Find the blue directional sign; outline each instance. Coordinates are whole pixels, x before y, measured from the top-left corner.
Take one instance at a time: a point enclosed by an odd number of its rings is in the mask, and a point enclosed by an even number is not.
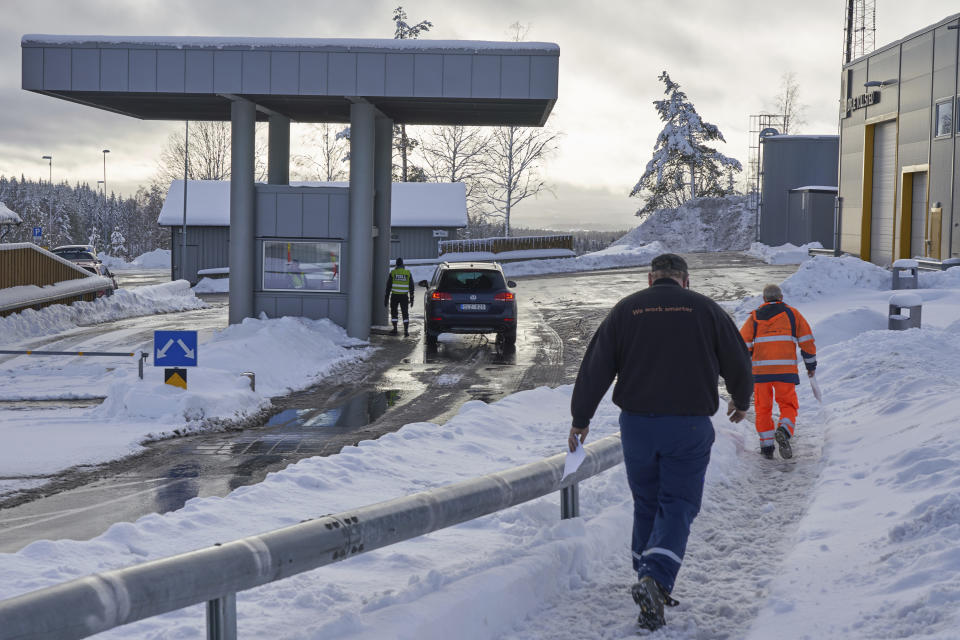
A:
[[[32,234],[33,238],[41,238],[42,236],[42,227],[33,227]]]
[[[197,366],[198,346],[196,331],[154,331],[154,350],[153,365],[160,367],[174,367]]]

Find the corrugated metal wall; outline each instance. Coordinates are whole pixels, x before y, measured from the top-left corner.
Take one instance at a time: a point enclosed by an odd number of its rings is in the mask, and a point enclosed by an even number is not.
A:
[[[454,227],[391,227],[392,239],[390,256],[391,260],[401,257],[405,259],[430,259],[438,257],[438,241],[457,238],[458,229]],[[448,234],[444,237],[435,237],[433,233],[434,229],[445,231]]]
[[[195,285],[199,280],[197,272],[202,269],[229,267],[229,227],[215,226],[187,227],[187,259],[182,271],[180,267],[183,263],[181,259],[183,235],[181,227],[171,227],[171,261],[172,279],[185,279]]]
[[[868,230],[871,237],[870,257],[875,262],[900,257],[907,251],[917,256],[919,230],[930,218],[929,209],[939,202],[943,208],[940,246],[924,251],[926,255],[945,257],[960,255],[960,227],[953,228],[956,217],[956,193],[960,179],[960,154],[955,133],[937,137],[934,128],[934,105],[945,100],[954,105],[954,125],[956,121],[956,97],[960,72],[958,63],[957,30],[946,28],[959,22],[956,15],[903,40],[893,43],[843,69],[843,100],[869,92],[879,90],[880,100],[866,107],[841,113],[840,178],[842,250],[861,256],[865,244],[863,234]],[[871,182],[879,169],[864,161],[864,153],[875,139],[870,131],[885,127],[887,122],[893,125],[896,159],[892,180],[879,190]],[[887,246],[886,229],[875,229],[875,223],[885,227],[891,223],[884,211],[888,200],[893,202],[894,230],[911,233],[911,238],[898,241],[893,254]],[[882,220],[863,219],[864,195],[869,199],[882,198],[882,207],[872,201],[867,216],[882,215]],[[904,192],[911,192],[912,203],[902,203]],[[880,132],[881,141],[886,141],[887,132]],[[910,213],[909,227],[902,217]],[[867,81],[883,85],[866,87]]]
[[[762,140],[762,173],[760,228],[759,234],[760,242],[772,246],[788,243],[788,221],[789,203],[788,198],[790,190],[808,186],[837,186],[838,140],[837,136],[772,136]]]

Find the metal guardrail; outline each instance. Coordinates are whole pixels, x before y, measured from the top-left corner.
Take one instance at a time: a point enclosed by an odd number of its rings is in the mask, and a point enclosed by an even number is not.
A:
[[[0,350],[0,355],[31,355],[54,356],[94,356],[117,357],[132,357],[138,355],[134,352],[109,352],[87,351],[56,351],[34,350]],[[142,381],[144,373],[144,362],[148,356],[147,352],[140,352],[138,367],[139,377]]]
[[[438,251],[440,256],[451,253],[490,252],[495,253],[522,250],[549,249],[561,249],[574,250],[574,237],[570,234],[548,236],[518,236],[472,239],[444,240],[438,242]]]
[[[208,640],[237,640],[236,593],[499,511],[561,490],[561,517],[578,516],[578,482],[623,462],[619,435],[606,437],[585,447],[586,458],[579,469],[561,482],[565,455],[559,454],[534,463],[431,490],[311,520],[255,536],[117,570],[103,572],[0,601],[0,640],[76,640],[139,620],[206,602]]]

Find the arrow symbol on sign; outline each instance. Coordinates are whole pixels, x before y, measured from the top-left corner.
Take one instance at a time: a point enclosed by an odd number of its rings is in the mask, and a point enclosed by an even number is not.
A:
[[[167,343],[163,347],[157,351],[157,358],[164,358],[168,350],[174,343],[174,339],[169,339]]]
[[[194,351],[188,348],[186,344],[181,340],[183,339],[178,339],[177,342],[184,351],[187,358],[191,359],[195,359],[195,355]]]

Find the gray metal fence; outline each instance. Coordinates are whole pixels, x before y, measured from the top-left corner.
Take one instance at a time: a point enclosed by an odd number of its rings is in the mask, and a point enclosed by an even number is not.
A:
[[[609,436],[586,446],[586,458],[578,470],[561,482],[565,455],[561,454],[516,468],[341,513],[321,517],[278,530],[126,568],[91,575],[8,599],[0,602],[0,640],[69,640],[83,638],[129,623],[206,602],[208,640],[236,640],[236,593],[521,504],[561,490],[561,517],[577,517],[579,504],[577,483],[623,462],[619,436]]]

